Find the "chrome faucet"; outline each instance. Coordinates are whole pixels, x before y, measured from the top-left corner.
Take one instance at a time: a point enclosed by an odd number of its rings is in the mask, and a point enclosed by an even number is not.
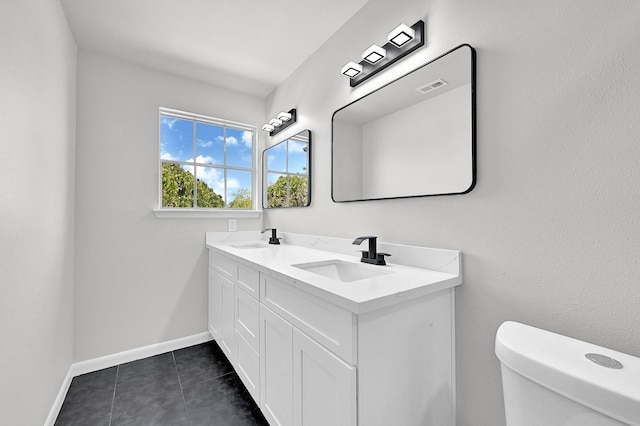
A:
[[[353,242],[354,245],[360,245],[364,240],[369,239],[369,251],[362,251],[361,262],[377,265],[386,265],[385,256],[392,256],[387,253],[377,253],[377,236],[364,236],[356,238]]]
[[[280,238],[277,237],[277,229],[275,228],[267,228],[263,230],[260,232],[264,234],[266,231],[271,230],[272,232],[272,234],[270,238],[268,243],[270,244],[279,245],[280,243]]]

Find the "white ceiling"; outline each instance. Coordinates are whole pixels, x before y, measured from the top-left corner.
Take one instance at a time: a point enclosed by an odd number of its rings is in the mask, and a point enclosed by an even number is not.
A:
[[[82,48],[101,52],[130,61],[202,81],[264,97],[284,80],[365,4],[369,0],[60,0],[77,44]]]

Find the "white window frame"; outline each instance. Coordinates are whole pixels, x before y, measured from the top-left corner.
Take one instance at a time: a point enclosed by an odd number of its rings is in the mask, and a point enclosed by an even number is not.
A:
[[[158,133],[158,207],[153,210],[156,217],[163,218],[257,218],[261,216],[261,191],[258,190],[260,173],[257,157],[257,128],[251,125],[168,108],[160,107],[158,115],[159,120]],[[252,132],[252,208],[248,209],[218,208],[167,208],[162,206],[162,164],[169,161],[163,161],[161,157],[160,136],[162,116],[167,116],[196,122],[216,125],[242,130],[248,130]],[[215,166],[227,170],[249,170],[245,168],[237,168],[226,164],[222,166]],[[211,167],[211,164],[196,163],[194,158],[194,162],[187,165]],[[181,165],[188,163],[181,161],[170,161]],[[225,198],[226,196],[226,176],[225,178]]]

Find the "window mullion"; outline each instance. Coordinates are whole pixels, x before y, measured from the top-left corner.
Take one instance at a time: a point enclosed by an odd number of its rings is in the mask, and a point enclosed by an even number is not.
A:
[[[227,177],[228,179],[227,172],[227,126],[224,126],[223,129],[224,145],[223,154],[223,165],[224,183],[223,187],[224,187],[223,191],[224,191],[223,197],[224,201],[224,207],[228,209],[229,202],[227,194]]]
[[[197,177],[196,154],[196,143],[197,137],[196,132],[197,128],[195,120],[193,123],[193,160],[194,182],[193,194],[194,194],[193,201],[193,208],[197,208],[198,204],[197,203]]]
[[[291,203],[291,176],[289,172],[289,166],[288,168],[289,160],[289,141],[288,139],[285,143],[285,170],[287,177],[287,183],[286,190],[287,188],[286,197],[286,207],[289,207]]]

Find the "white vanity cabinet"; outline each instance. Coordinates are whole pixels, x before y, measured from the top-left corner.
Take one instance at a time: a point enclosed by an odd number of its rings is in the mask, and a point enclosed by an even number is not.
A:
[[[453,288],[447,287],[416,297],[405,297],[399,292],[395,302],[359,312],[333,302],[332,297],[323,297],[306,290],[300,281],[272,270],[261,263],[246,262],[243,257],[212,248],[210,252],[209,293],[209,329],[232,363],[271,426],[328,426],[428,425],[451,426],[455,424],[455,383],[453,349]]]
[[[233,260],[214,251],[210,251],[209,276],[209,305],[208,309],[209,327],[210,332],[234,367],[239,376],[256,402],[259,401],[259,303],[257,297],[259,290],[259,272],[244,266]]]

